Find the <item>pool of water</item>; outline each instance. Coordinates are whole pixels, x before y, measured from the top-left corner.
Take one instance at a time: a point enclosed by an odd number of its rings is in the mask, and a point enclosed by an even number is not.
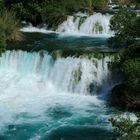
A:
[[[22,42],[18,43],[13,43],[8,45],[7,48],[11,50],[12,49],[19,49],[31,51],[38,51],[43,49],[44,50],[50,51],[59,50],[79,49],[92,49],[96,51],[113,51],[112,49],[107,47],[108,38],[98,37],[79,36],[69,36],[52,33],[45,34],[39,33],[24,33],[24,39]]]

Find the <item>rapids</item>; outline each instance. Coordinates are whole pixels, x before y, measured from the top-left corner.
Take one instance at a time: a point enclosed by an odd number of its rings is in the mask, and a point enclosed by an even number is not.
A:
[[[46,26],[44,25],[41,27],[33,27],[32,24],[29,24],[29,25],[22,28],[21,31],[26,32],[32,32],[49,33],[56,33],[65,36],[73,36],[71,35],[78,36],[86,36],[101,37],[105,37],[105,38],[113,36],[114,33],[111,31],[110,30],[110,26],[109,28],[110,22],[110,18],[111,20],[112,15],[107,14],[95,13],[93,15],[89,16],[85,13],[79,13],[81,12],[77,13],[72,16],[68,16],[66,21],[59,25],[57,29],[53,30],[54,29],[48,29],[47,24]]]
[[[112,135],[112,131],[111,126],[108,120],[112,113],[111,108],[108,108],[104,100],[99,99],[98,92],[102,86],[107,82],[107,77],[109,76],[109,72],[107,64],[110,59],[107,57],[100,60],[93,58],[93,59],[69,57],[65,58],[58,58],[57,60],[53,60],[52,56],[45,52],[38,52],[31,53],[20,51],[8,51],[3,53],[0,59],[0,120],[0,139],[13,140],[81,140],[86,139],[91,140],[95,139],[100,140],[104,138],[111,139]],[[77,134],[82,133],[81,136]]]

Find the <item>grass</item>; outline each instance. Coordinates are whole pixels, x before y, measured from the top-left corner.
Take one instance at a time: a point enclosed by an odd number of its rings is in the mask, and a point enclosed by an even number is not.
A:
[[[0,13],[0,39],[4,41],[1,42],[14,41],[21,41],[23,37],[22,33],[20,31],[20,26],[19,22],[16,17],[15,13],[12,11],[6,10],[2,10]]]

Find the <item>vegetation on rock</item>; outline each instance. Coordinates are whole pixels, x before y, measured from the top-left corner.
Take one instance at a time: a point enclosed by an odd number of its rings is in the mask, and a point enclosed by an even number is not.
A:
[[[113,30],[115,33],[115,37],[116,41],[118,41],[122,44],[126,46],[128,46],[130,44],[134,43],[135,40],[139,37],[140,37],[140,24],[139,26],[140,20],[140,16],[139,16],[133,11],[132,11],[125,9],[121,9],[118,13],[113,16],[110,22],[110,26],[111,30]]]
[[[10,10],[11,11],[7,10],[1,10],[0,13],[0,47],[2,51],[3,51],[6,46],[8,40],[9,41],[21,41],[22,39],[22,33],[20,31],[20,26],[19,22],[16,17],[14,12]]]
[[[115,118],[110,119],[110,120],[112,124],[115,129],[114,130],[116,134],[117,132],[118,136],[119,137],[115,137],[114,140],[139,140],[140,138],[140,132],[139,134],[140,130],[140,118],[138,115],[137,118],[138,116],[137,120],[133,121],[133,120],[129,118],[131,117],[126,118],[122,117],[118,119],[113,119]]]
[[[78,84],[81,79],[82,72],[81,71],[81,66],[80,66],[74,71],[73,72],[73,76],[75,80],[75,83]]]
[[[139,23],[140,21],[140,17],[135,13],[131,11],[125,10],[121,10],[112,18],[111,23],[111,29],[115,31],[115,40],[119,41],[121,45],[121,47],[123,47],[116,56],[114,60],[111,64],[112,71],[118,75],[121,75],[122,79],[122,83],[116,86],[112,89],[112,102],[125,109],[127,109],[133,111],[135,110],[140,111],[140,40],[139,42],[140,34],[140,27]],[[134,123],[134,122],[129,119],[120,119],[119,121],[115,119],[111,119],[112,124],[115,128],[115,132],[119,134],[116,138],[116,140],[136,140],[140,139],[140,133],[139,135],[140,129],[140,119],[138,118],[137,122]]]
[[[123,80],[123,84],[119,86],[116,86],[112,91],[113,95],[114,99],[113,97],[114,102],[117,101],[117,103],[120,107],[121,104],[122,106],[130,109],[135,109],[140,110],[140,55],[139,57],[140,49],[140,42],[133,44],[125,49],[123,49],[117,57],[114,62],[112,62],[111,66],[113,70],[113,72],[117,73],[117,74],[122,76]]]

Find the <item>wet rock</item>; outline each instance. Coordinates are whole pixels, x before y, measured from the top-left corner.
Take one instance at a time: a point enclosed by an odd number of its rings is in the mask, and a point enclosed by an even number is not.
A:
[[[139,89],[138,91],[136,91],[133,89],[127,84],[122,84],[115,86],[112,90],[112,104],[115,105],[119,106],[125,109],[135,110],[140,111],[140,93]]]

